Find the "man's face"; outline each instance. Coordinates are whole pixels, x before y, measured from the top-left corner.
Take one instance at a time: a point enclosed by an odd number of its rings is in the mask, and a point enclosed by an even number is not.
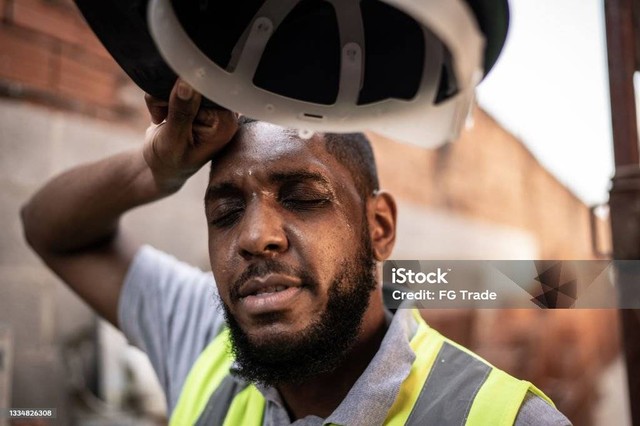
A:
[[[277,361],[287,354],[276,350],[282,348],[299,353],[314,346],[314,341],[335,339],[330,330],[321,330],[323,321],[344,334],[356,334],[374,284],[373,264],[365,212],[366,200],[362,199],[348,170],[324,149],[324,142],[318,136],[311,140],[302,140],[293,133],[265,123],[254,123],[243,128],[236,138],[214,162],[205,203],[209,232],[209,248],[211,265],[231,328],[235,344],[242,340],[267,363]],[[348,323],[353,330],[342,330]]]

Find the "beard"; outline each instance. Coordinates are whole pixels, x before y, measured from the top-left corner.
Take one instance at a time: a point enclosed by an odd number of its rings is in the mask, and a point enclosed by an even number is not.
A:
[[[231,342],[231,350],[235,358],[237,368],[234,373],[247,381],[271,386],[302,383],[315,376],[333,371],[343,362],[347,353],[354,345],[360,332],[363,318],[369,304],[371,293],[376,288],[375,273],[375,263],[367,226],[365,220],[358,250],[352,257],[344,261],[329,288],[326,308],[308,327],[292,335],[288,334],[278,335],[253,341],[239,324],[226,304],[220,299],[230,332]],[[304,270],[294,270],[273,260],[268,260],[263,263],[248,268],[232,287],[232,300],[234,296],[234,289],[249,278],[270,273],[286,273],[300,277],[303,286],[312,290],[320,288],[316,280]],[[269,322],[275,318],[267,316],[264,321]]]

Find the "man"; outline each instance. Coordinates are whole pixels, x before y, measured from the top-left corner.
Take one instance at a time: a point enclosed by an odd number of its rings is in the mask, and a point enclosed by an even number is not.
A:
[[[387,424],[569,424],[538,389],[498,371],[428,327],[415,311],[401,308],[393,317],[384,309],[376,264],[389,257],[395,241],[396,209],[392,196],[379,189],[371,147],[362,135],[317,135],[306,141],[293,132],[267,123],[239,120],[231,113],[199,108],[200,96],[184,82],[177,81],[168,103],[146,97],[155,127],[150,128],[144,148],[70,170],[47,184],[25,206],[22,213],[26,238],[46,263],[100,314],[122,330],[131,342],[147,352],[164,388],[174,424],[366,425]],[[131,209],[176,192],[195,171],[210,161],[211,169],[205,200],[212,277],[151,248],[136,248],[117,230],[120,216]]]

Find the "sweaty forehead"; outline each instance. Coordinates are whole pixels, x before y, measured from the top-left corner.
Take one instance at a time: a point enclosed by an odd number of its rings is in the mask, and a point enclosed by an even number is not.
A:
[[[212,182],[219,179],[227,179],[233,176],[249,174],[262,174],[288,168],[303,169],[307,168],[322,169],[327,175],[340,175],[341,179],[344,171],[342,166],[326,151],[324,142],[321,135],[316,135],[307,140],[299,138],[296,131],[263,122],[256,122],[242,127],[228,146],[213,159],[212,170],[210,178]]]

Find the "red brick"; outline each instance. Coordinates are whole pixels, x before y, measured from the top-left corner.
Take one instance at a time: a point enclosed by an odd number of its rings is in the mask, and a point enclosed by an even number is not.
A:
[[[22,33],[8,27],[0,27],[0,78],[22,83],[34,88],[51,91],[52,75],[52,66],[55,57],[47,44],[31,38]]]
[[[29,28],[82,48],[104,58],[111,58],[109,54],[85,21],[77,7],[70,1],[46,2],[42,0],[20,0],[16,5],[13,15],[16,24]]]
[[[104,56],[94,54],[94,49],[87,49],[86,46],[74,46],[70,44],[64,43],[61,46],[60,52],[65,56],[79,60],[89,67],[92,67],[100,70],[105,73],[108,73],[120,76],[124,76],[125,74],[112,57],[105,51]]]
[[[83,45],[83,38],[86,34],[84,24],[81,19],[77,10],[60,3],[54,3],[41,0],[20,0],[13,3],[13,20],[16,24],[39,32],[73,44]]]
[[[116,105],[116,93],[118,86],[119,75],[110,72],[106,72],[100,68],[89,64],[80,57],[72,57],[68,55],[61,55],[60,62],[58,88],[59,94],[72,99],[91,103],[102,106],[111,107]]]

